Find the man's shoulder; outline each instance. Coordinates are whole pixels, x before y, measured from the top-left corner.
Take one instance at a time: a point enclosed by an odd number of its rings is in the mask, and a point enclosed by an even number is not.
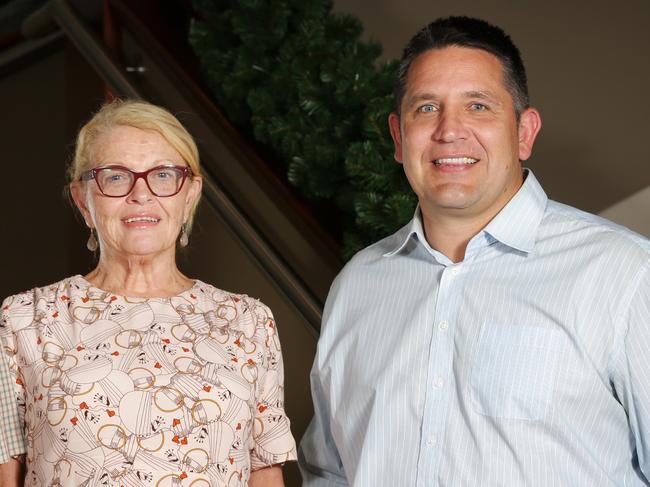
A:
[[[635,254],[642,260],[648,261],[650,257],[650,239],[627,228],[604,218],[555,201],[549,200],[540,238],[553,238],[557,236],[567,237],[576,244],[587,244],[600,246],[614,252],[622,252]]]
[[[344,267],[342,273],[349,273],[370,267],[381,266],[387,263],[386,258],[400,248],[411,232],[412,222],[409,222],[394,233],[389,235],[357,252]]]
[[[396,269],[395,265],[396,251],[400,249],[408,237],[411,231],[411,222],[410,222],[392,234],[376,242],[357,252],[346,264],[334,280],[330,289],[330,296],[338,293],[349,286],[356,288],[365,288],[378,284],[374,276],[387,272],[394,272]]]

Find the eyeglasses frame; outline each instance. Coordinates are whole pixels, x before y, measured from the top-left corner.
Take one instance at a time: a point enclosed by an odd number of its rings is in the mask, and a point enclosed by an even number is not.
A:
[[[181,166],[169,164],[167,165],[160,165],[141,172],[137,172],[120,165],[112,165],[93,168],[81,174],[79,180],[84,181],[95,180],[98,188],[103,196],[114,198],[122,198],[130,194],[133,190],[138,180],[142,178],[150,192],[157,197],[171,197],[176,195],[181,191],[188,176],[192,176],[193,174],[189,166]],[[134,178],[131,186],[127,192],[121,196],[108,195],[104,192],[97,179],[97,173],[107,169],[117,169],[126,171],[132,174]],[[159,195],[151,188],[147,179],[148,174],[156,170],[173,168],[181,171],[183,176],[181,183],[176,192],[172,194],[163,196]]]

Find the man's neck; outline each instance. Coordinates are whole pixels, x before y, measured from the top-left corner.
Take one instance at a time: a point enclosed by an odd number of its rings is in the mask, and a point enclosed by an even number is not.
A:
[[[426,211],[426,209],[422,208],[422,218],[425,235],[427,241],[432,248],[442,253],[455,263],[460,262],[464,259],[467,246],[470,240],[482,230],[492,219],[496,215],[491,215],[481,218],[461,217]]]
[[[524,184],[525,178],[522,172],[522,178],[496,201],[486,208],[481,208],[476,205],[471,208],[443,208],[433,205],[429,205],[420,198],[420,208],[426,240],[432,248],[442,253],[456,264],[464,260],[467,247],[471,239],[485,228],[515,196]]]

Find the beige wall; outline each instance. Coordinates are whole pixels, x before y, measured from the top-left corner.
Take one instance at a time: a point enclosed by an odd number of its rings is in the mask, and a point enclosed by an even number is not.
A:
[[[0,251],[2,256],[0,282],[0,300],[20,291],[54,282],[74,273],[85,273],[91,268],[93,259],[85,247],[88,232],[76,216],[64,194],[66,165],[76,130],[103,96],[102,85],[89,67],[80,60],[80,56],[68,43],[60,49],[37,59],[18,70],[0,78],[0,103],[2,110],[0,121],[0,155],[4,168],[3,187],[0,193],[0,211],[3,227]]]
[[[64,159],[66,140],[63,52],[59,51],[37,63],[6,77],[0,78],[3,114],[0,118],[1,150],[2,163],[4,167],[3,188],[0,192],[0,204],[3,226],[1,248],[2,254],[2,276],[0,280],[0,299],[38,284],[44,285],[68,275],[70,242],[68,230],[73,215],[64,200],[62,190],[64,179]]]
[[[626,0],[619,2],[604,0],[543,1],[487,0],[335,0],[335,10],[358,16],[364,24],[367,37],[378,41],[384,46],[386,58],[399,57],[403,46],[420,27],[439,16],[462,15],[481,17],[504,28],[512,36],[522,53],[527,69],[532,103],[541,110],[544,126],[529,165],[540,179],[551,197],[592,212],[598,212],[650,185],[650,152],[647,148],[650,130],[650,0]]]

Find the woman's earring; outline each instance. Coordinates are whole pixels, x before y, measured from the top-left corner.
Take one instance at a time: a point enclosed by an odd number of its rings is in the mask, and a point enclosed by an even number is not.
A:
[[[182,247],[186,247],[187,246],[189,241],[187,231],[187,224],[183,224],[181,228],[181,233],[179,241],[179,245]]]
[[[89,251],[94,252],[96,251],[98,247],[98,243],[97,239],[95,235],[95,231],[92,227],[90,230],[90,235],[87,242],[86,246]]]

